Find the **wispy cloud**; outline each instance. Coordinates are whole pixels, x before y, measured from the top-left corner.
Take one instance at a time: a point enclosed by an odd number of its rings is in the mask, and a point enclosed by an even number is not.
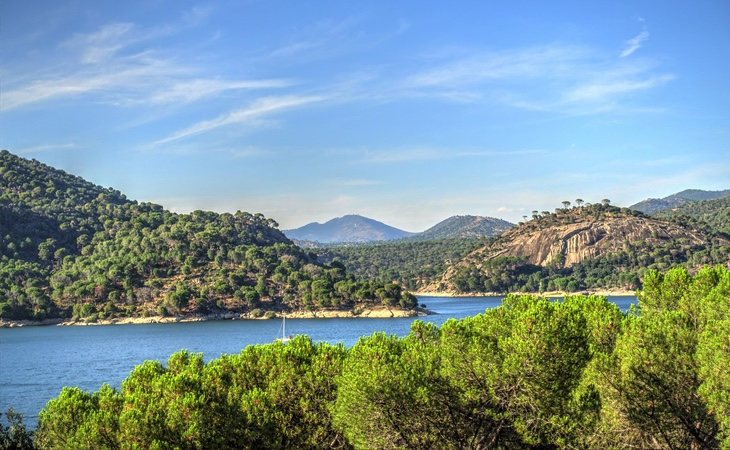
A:
[[[260,148],[254,147],[247,147],[243,148],[235,149],[229,151],[233,159],[239,159],[248,158],[266,155],[268,153]]]
[[[238,90],[264,89],[281,88],[291,86],[293,82],[282,79],[240,80],[198,79],[179,81],[166,89],[153,93],[146,101],[153,103],[188,103],[209,97],[215,96],[227,91]]]
[[[582,85],[577,86],[566,93],[565,99],[570,102],[596,102],[607,101],[618,96],[636,91],[647,90],[664,84],[674,79],[674,75],[669,74],[662,75],[641,79],[627,79],[623,78],[615,79],[595,80]]]
[[[400,163],[409,162],[436,160],[457,159],[475,157],[486,157],[507,156],[537,154],[543,154],[543,150],[490,151],[480,151],[449,149],[421,148],[414,149],[395,150],[372,152],[368,153],[364,158],[356,160],[355,163],[380,164]]]
[[[419,72],[403,77],[397,88],[390,91],[391,95],[429,96],[455,102],[494,103],[527,110],[573,114],[594,114],[628,109],[629,95],[659,87],[674,79],[674,74],[658,71],[655,63],[645,59],[625,60],[591,48],[559,44],[488,52],[480,51],[471,51],[454,58],[436,56],[436,64],[429,58],[427,62],[429,67]],[[637,45],[647,38],[640,35],[636,39]]]
[[[384,183],[380,180],[370,179],[334,179],[329,181],[327,184],[341,188],[360,187],[367,187],[381,185]]]
[[[46,152],[67,150],[72,149],[77,147],[76,144],[70,143],[66,143],[64,144],[48,144],[14,149],[15,153],[28,155],[27,154],[43,153]]]
[[[314,24],[294,37],[284,44],[270,51],[267,58],[281,58],[304,57],[307,59],[316,59],[341,49],[344,43],[350,40],[350,31],[360,22],[360,18],[353,17],[338,21],[326,20]]]
[[[154,47],[159,38],[180,32],[199,20],[203,12],[193,14],[180,25],[165,25],[144,29],[130,23],[114,23],[105,25],[88,34],[77,34],[59,45],[57,53],[48,56],[48,66],[39,77],[31,75],[6,83],[0,106],[3,112],[31,104],[62,98],[78,98],[94,93],[94,102],[125,106],[133,106],[188,103],[214,97],[229,91],[278,89],[291,86],[294,82],[284,79],[225,79],[219,76],[207,76],[208,69],[204,66],[178,62],[180,49],[174,50]]]
[[[648,39],[650,35],[647,30],[642,30],[638,35],[626,41],[624,48],[620,54],[620,57],[623,58],[628,57],[641,48],[642,44]]]
[[[209,132],[222,127],[235,124],[250,124],[257,120],[267,116],[293,109],[305,105],[323,101],[326,97],[318,96],[281,96],[279,97],[267,97],[259,99],[247,106],[227,113],[211,119],[198,122],[190,126],[173,133],[166,137],[155,142],[154,145],[160,145],[196,135]]]
[[[553,77],[569,73],[572,67],[589,56],[586,50],[578,47],[557,45],[550,45],[521,49],[517,49],[495,52],[480,52],[445,63],[438,67],[424,71],[407,78],[403,87],[410,88],[439,87],[462,88],[469,85],[474,85],[493,80],[498,80],[520,78],[538,78]]]
[[[80,62],[86,64],[97,64],[108,60],[113,57],[116,53],[132,44],[145,40],[147,38],[139,33],[133,33],[135,26],[131,23],[111,23],[103,26],[95,32],[84,34],[78,34],[61,44],[61,47],[80,53]]]

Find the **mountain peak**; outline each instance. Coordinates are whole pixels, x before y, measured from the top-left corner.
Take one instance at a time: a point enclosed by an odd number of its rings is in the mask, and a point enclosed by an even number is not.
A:
[[[349,214],[344,216],[331,219],[324,223],[313,222],[296,229],[284,230],[285,235],[291,239],[303,241],[312,241],[322,243],[360,243],[391,240],[407,237],[414,234],[388,225],[370,218],[355,214]]]
[[[658,213],[662,211],[679,207],[690,202],[719,199],[730,196],[730,190],[711,191],[696,189],[687,189],[663,198],[649,198],[630,206],[630,209],[636,210],[650,215]]]
[[[491,237],[496,236],[514,227],[514,224],[497,218],[471,215],[454,215],[438,223],[425,231],[414,236],[413,239],[419,239],[423,240],[430,239],[453,238],[482,237]]]

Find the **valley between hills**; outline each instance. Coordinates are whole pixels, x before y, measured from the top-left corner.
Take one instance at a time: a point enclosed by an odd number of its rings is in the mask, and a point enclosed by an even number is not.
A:
[[[646,271],[683,267],[692,271],[701,266],[730,263],[730,240],[727,225],[729,191],[684,191],[664,200],[648,200],[629,208],[613,207],[608,199],[591,204],[578,199],[552,211],[536,212],[517,225],[496,218],[477,216],[453,216],[421,233],[409,233],[362,216],[352,215],[282,233],[275,221],[260,214],[197,212],[176,215],[155,204],[130,200],[117,190],[101,187],[52,167],[2,151],[0,155],[0,320],[89,324],[197,320],[221,318],[268,318],[280,316],[402,316],[422,313],[412,292],[431,295],[469,295],[517,292],[551,293],[580,292],[630,293],[640,288]]]

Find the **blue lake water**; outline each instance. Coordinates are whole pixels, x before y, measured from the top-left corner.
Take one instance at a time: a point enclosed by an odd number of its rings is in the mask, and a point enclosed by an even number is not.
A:
[[[281,320],[238,320],[164,324],[150,324],[74,327],[47,326],[0,329],[0,411],[4,412],[10,406],[22,413],[27,424],[34,427],[38,413],[49,399],[56,397],[63,386],[77,386],[85,390],[96,390],[105,382],[117,388],[135,366],[147,359],[166,361],[171,354],[181,349],[203,353],[206,361],[224,354],[238,353],[249,344],[270,343],[281,334]],[[308,334],[314,341],[341,342],[348,346],[353,345],[359,337],[382,331],[401,336],[406,335],[414,318],[334,318],[330,319],[287,319],[287,334]],[[500,305],[502,297],[467,297],[453,298],[419,297],[419,301],[437,314],[418,319],[439,325],[450,318],[460,318],[474,315]],[[609,297],[624,311],[636,301],[636,297]]]

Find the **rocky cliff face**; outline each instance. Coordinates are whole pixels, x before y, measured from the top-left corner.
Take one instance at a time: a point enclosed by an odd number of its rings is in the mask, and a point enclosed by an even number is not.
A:
[[[506,232],[494,242],[476,250],[449,268],[441,279],[428,288],[435,291],[451,286],[450,278],[463,267],[473,267],[480,271],[485,262],[501,257],[521,258],[527,264],[568,268],[586,261],[621,252],[645,253],[654,248],[670,246],[680,252],[707,243],[707,237],[702,232],[689,229],[670,222],[654,219],[638,213],[611,207],[596,207],[590,208],[574,208],[529,221]]]
[[[577,263],[621,250],[627,250],[634,244],[651,244],[674,239],[679,240],[688,245],[699,245],[704,241],[702,236],[670,223],[639,217],[612,217],[597,219],[589,217],[576,223],[552,226],[548,228],[533,230],[519,228],[505,234],[504,238],[491,247],[479,250],[482,257],[491,258],[503,256],[525,257],[530,263],[541,266],[552,264],[564,267],[569,267]]]

